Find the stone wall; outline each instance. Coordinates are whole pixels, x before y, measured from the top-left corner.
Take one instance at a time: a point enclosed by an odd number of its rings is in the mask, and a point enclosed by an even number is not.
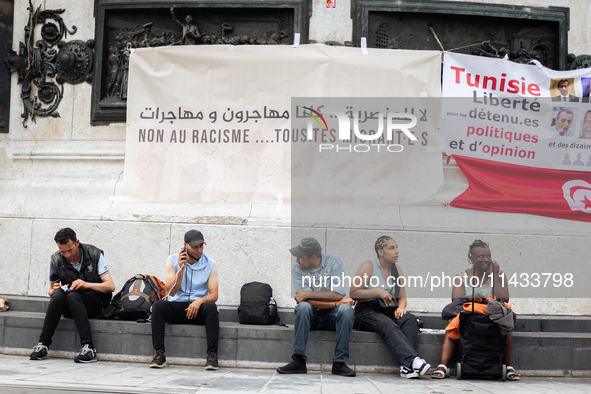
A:
[[[59,108],[60,118],[39,118],[24,128],[21,122],[20,87],[14,74],[12,83],[10,133],[0,135],[0,238],[4,241],[0,253],[0,294],[44,295],[48,286],[48,258],[56,249],[52,237],[59,228],[70,226],[76,230],[81,240],[103,248],[118,289],[131,276],[137,273],[151,273],[165,279],[164,263],[168,254],[178,252],[182,246],[182,235],[187,229],[198,228],[204,232],[207,244],[206,253],[219,263],[220,305],[238,305],[241,284],[256,280],[270,283],[274,288],[278,304],[283,307],[292,306],[289,246],[304,236],[314,236],[322,242],[326,251],[338,253],[344,261],[347,274],[352,276],[362,262],[373,256],[373,243],[380,234],[391,234],[400,244],[400,264],[407,275],[441,271],[443,265],[454,273],[465,269],[468,245],[478,237],[490,242],[494,257],[506,272],[537,272],[540,266],[572,267],[573,272],[584,272],[591,254],[591,224],[516,214],[506,214],[455,209],[445,205],[467,188],[467,182],[455,164],[444,166],[445,187],[439,196],[442,205],[388,207],[383,222],[356,228],[334,228],[324,223],[315,223],[307,228],[290,228],[290,206],[270,206],[246,204],[154,204],[128,203],[121,198],[124,152],[125,124],[91,127],[90,122],[90,84],[64,85],[64,98]],[[351,40],[350,3],[337,1],[336,9],[326,9],[326,2],[314,0],[310,37],[318,42]],[[591,10],[591,3],[576,0],[542,1],[496,1],[531,6],[571,6],[570,52],[578,54],[588,53],[591,31],[587,16]],[[563,299],[533,300],[522,294],[513,302],[519,313],[564,314],[591,314],[591,301],[586,299],[575,301]],[[68,39],[86,40],[94,37],[93,1],[86,0],[86,8],[77,0],[56,0],[42,4],[47,8],[65,8],[64,20],[79,27],[77,33]],[[446,289],[438,298],[428,299],[411,293],[410,310],[439,311],[449,298]],[[28,1],[15,0],[14,50],[23,39]],[[580,275],[577,280],[591,280]],[[550,289],[549,297],[558,295]]]

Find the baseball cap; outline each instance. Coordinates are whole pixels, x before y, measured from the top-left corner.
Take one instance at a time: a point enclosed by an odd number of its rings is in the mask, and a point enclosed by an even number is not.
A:
[[[202,243],[206,244],[204,240],[203,234],[199,231],[197,230],[191,230],[187,232],[186,231],[184,238],[184,242],[191,246],[191,247],[195,247]]]
[[[319,255],[323,249],[320,244],[315,238],[306,238],[302,239],[298,245],[290,249],[291,254],[296,257],[302,257],[306,255],[310,256],[311,255]]]

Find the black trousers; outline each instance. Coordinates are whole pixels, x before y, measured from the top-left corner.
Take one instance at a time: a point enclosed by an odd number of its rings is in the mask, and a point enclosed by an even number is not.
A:
[[[400,319],[396,319],[393,314],[386,315],[377,311],[366,314],[360,323],[359,329],[363,331],[369,331],[378,333],[385,341],[389,349],[401,366],[406,366],[412,369],[412,363],[415,357],[419,356],[418,353],[419,335],[416,317],[409,313],[402,315]]]
[[[158,301],[153,304],[151,317],[153,346],[155,350],[165,350],[164,342],[165,332],[165,323],[174,324],[186,324],[205,325],[207,341],[207,354],[218,353],[219,329],[219,316],[217,306],[214,302],[206,302],[200,306],[196,317],[192,319],[188,319],[186,310],[190,304],[189,302],[180,302]]]
[[[73,318],[80,336],[81,344],[92,344],[92,337],[89,322],[89,318],[95,318],[102,312],[102,305],[97,293],[91,290],[76,290],[65,293],[61,288],[54,291],[50,299],[39,341],[41,343],[49,347],[52,342],[52,338],[62,315],[67,318]]]

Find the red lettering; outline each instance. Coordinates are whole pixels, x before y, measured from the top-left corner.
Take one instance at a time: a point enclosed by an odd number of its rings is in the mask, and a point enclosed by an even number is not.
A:
[[[519,91],[519,81],[515,80],[510,80],[508,83],[509,90],[508,88],[507,91],[509,93],[518,93]]]
[[[538,85],[536,84],[532,84],[528,85],[528,93],[534,96],[540,96],[540,89]]]
[[[491,84],[493,86],[488,89],[492,90],[496,90],[496,85],[497,81],[496,78],[487,76],[484,76],[482,89],[487,89],[487,82],[491,80]]]
[[[465,68],[460,68],[452,66],[451,65],[451,69],[456,71],[456,74],[455,83],[458,84],[460,83],[460,73],[465,71]]]
[[[470,78],[472,74],[467,74],[467,83],[469,86],[476,87],[478,88],[479,86],[480,75],[475,75],[474,82],[473,84],[470,80]]]

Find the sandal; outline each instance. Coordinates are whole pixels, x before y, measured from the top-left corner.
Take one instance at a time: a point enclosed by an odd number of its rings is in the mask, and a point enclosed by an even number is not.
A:
[[[516,373],[515,369],[511,366],[507,366],[507,380],[513,381],[517,381],[520,380],[520,376]]]
[[[436,370],[432,373],[431,378],[436,379],[443,379],[449,377],[449,368],[443,364],[439,364]],[[444,370],[440,370],[441,367]]]

